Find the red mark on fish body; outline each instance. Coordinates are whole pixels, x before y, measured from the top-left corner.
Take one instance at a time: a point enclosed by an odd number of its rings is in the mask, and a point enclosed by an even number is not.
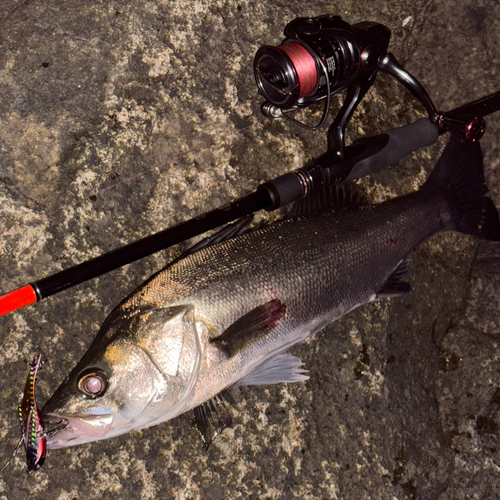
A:
[[[280,321],[286,313],[286,306],[278,299],[272,299],[267,305],[268,310],[269,314],[268,322],[262,326],[261,330],[265,330],[270,328],[274,328]]]
[[[46,438],[40,412],[36,404],[35,393],[35,385],[37,373],[41,363],[41,355],[35,355],[34,359],[30,366],[30,371],[26,383],[23,399],[19,407],[19,413],[22,435],[27,457],[28,472],[37,470],[43,465],[47,449],[46,446]]]
[[[392,246],[396,247],[398,243],[397,240],[398,239],[392,238],[391,237],[390,241],[392,245]]]

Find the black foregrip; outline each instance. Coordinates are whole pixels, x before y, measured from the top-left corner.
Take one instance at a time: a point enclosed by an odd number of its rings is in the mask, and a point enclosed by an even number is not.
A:
[[[259,190],[265,191],[271,200],[271,205],[266,209],[270,211],[291,203],[307,195],[316,188],[322,185],[329,185],[329,172],[321,163],[321,157],[311,161],[303,167],[260,185]],[[328,152],[325,156],[331,156]]]
[[[271,200],[271,205],[266,209],[270,211],[275,210],[297,200],[304,196],[304,187],[299,177],[292,171],[273,180],[267,182],[259,186],[258,191],[266,191]]]
[[[422,118],[411,124],[390,131],[374,138],[364,139],[360,139],[352,145],[356,147],[364,146],[368,153],[361,159],[355,163],[345,180],[353,180],[376,172],[396,162],[421,147],[433,144],[437,139],[439,135],[438,127],[430,122],[429,118]],[[380,150],[372,154],[369,150],[375,148]]]

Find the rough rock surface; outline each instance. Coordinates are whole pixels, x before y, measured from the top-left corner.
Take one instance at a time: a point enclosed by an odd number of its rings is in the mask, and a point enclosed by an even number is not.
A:
[[[0,5],[0,277],[5,292],[220,205],[253,190],[261,182],[297,167],[325,150],[325,130],[313,132],[262,118],[252,72],[253,57],[259,45],[279,43],[285,23],[297,16],[335,13],[352,23],[370,19],[384,24],[392,30],[391,50],[425,85],[439,108],[448,109],[499,89],[499,67],[495,59],[500,40],[500,3],[490,0],[456,2],[449,0],[328,1],[168,0],[65,0],[3,0]],[[308,383],[265,388],[251,387],[236,391],[240,409],[233,428],[225,431],[205,453],[187,415],[165,424],[107,441],[51,452],[41,472],[27,476],[22,452],[0,476],[0,499],[232,499],[492,499],[500,497],[500,319],[500,247],[455,234],[440,234],[416,249],[410,280],[414,288],[412,295],[360,308],[293,351],[312,371]],[[40,374],[39,399],[44,402],[83,354],[113,306],[153,272],[161,268],[178,250],[171,249],[0,319],[1,436],[0,462],[6,461],[18,440],[17,408],[27,371],[24,361],[41,351],[47,360]],[[372,135],[423,116],[421,107],[388,76],[381,74],[349,126],[349,136]],[[438,158],[443,141],[360,183],[376,201],[415,189]],[[483,141],[486,174],[494,201],[500,204],[499,118],[493,114]]]

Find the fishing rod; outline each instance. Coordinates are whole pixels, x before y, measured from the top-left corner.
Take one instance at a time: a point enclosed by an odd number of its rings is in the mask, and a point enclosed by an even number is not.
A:
[[[235,220],[263,209],[270,211],[289,204],[305,196],[317,186],[352,180],[378,171],[395,162],[421,147],[433,144],[441,134],[449,131],[469,141],[479,140],[485,131],[484,116],[500,109],[500,91],[462,106],[450,112],[438,112],[424,88],[415,77],[403,69],[391,53],[387,52],[391,31],[381,24],[366,22],[350,25],[337,16],[328,15],[315,18],[296,18],[285,27],[285,38],[279,46],[264,46],[258,50],[254,63],[254,73],[259,90],[266,100],[261,108],[264,114],[272,119],[284,118],[307,128],[318,128],[324,124],[329,110],[332,95],[347,90],[345,100],[327,132],[327,151],[301,168],[260,185],[256,191],[229,204],[87,261],[26,285],[0,297],[0,316],[41,300],[57,293]],[[374,81],[378,70],[387,72],[408,89],[423,105],[429,116],[374,137],[360,138],[351,145],[345,147],[345,129],[355,110]],[[292,115],[295,111],[323,101],[324,105],[323,115],[318,124],[312,127],[297,120]]]

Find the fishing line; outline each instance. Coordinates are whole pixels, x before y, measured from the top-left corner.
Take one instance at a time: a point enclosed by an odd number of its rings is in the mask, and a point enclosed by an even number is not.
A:
[[[20,447],[23,442],[23,438],[22,436],[17,446],[11,456],[11,457],[4,466],[0,469],[0,473],[1,473],[6,469],[13,459],[17,453]]]
[[[317,83],[318,75],[315,61],[314,59],[304,46],[298,43],[292,42],[280,46],[279,49],[287,54],[291,60],[297,74],[299,83],[299,97],[301,98],[310,94],[315,90]]]

